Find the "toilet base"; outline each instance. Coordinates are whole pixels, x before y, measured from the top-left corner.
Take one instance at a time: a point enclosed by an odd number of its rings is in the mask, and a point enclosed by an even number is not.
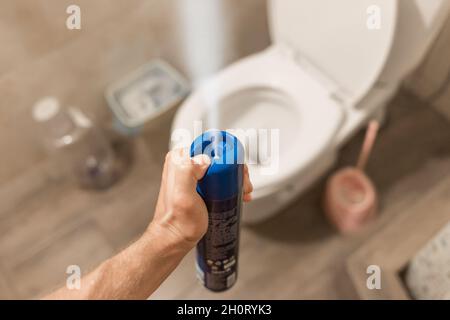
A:
[[[335,152],[329,152],[318,159],[308,168],[301,173],[293,177],[279,189],[273,192],[268,192],[264,195],[260,196],[257,192],[254,195],[253,200],[249,203],[244,204],[241,220],[246,226],[263,222],[283,210],[300,197],[300,196],[306,189],[310,187],[334,165],[337,153]]]

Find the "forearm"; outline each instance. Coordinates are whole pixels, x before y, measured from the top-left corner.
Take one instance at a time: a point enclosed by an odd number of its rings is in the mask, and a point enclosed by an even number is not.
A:
[[[192,247],[192,244],[181,241],[174,236],[171,232],[157,225],[151,225],[147,232],[138,240],[120,253],[101,264],[98,268],[86,276],[82,278],[80,290],[70,290],[64,287],[50,295],[45,299],[145,299],[149,297],[176,267],[182,259]]]

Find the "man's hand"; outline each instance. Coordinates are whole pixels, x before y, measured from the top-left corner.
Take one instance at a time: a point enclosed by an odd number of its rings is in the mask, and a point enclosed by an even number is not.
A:
[[[191,159],[187,150],[178,149],[170,152],[167,156],[163,171],[160,192],[153,220],[143,236],[120,253],[104,262],[92,272],[82,278],[80,290],[68,290],[65,286],[44,298],[51,299],[144,299],[150,296],[170,274],[174,270],[185,255],[190,251],[206,232],[208,223],[208,216],[206,206],[196,190],[197,181],[203,177],[210,164],[209,157],[201,155]],[[252,189],[248,173],[248,167],[244,168],[244,201],[250,201]]]
[[[211,162],[208,156],[204,155],[199,155],[193,158],[190,157],[189,150],[185,149],[177,149],[167,153],[163,171],[160,191],[154,218],[148,229],[148,232],[161,232],[188,249],[193,248],[206,232],[208,224],[208,215],[206,207],[202,199],[196,190],[197,183],[205,174]],[[250,201],[253,188],[249,178],[248,167],[244,167],[244,201]]]

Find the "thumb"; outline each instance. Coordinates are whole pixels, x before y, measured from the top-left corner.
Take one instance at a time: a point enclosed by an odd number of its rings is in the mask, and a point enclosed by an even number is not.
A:
[[[194,177],[198,180],[202,179],[205,174],[211,163],[211,161],[210,157],[204,154],[200,154],[198,155],[197,155],[191,159]]]

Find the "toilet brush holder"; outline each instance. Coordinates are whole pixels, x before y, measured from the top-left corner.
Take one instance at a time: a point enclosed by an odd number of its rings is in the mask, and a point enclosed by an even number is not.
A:
[[[364,172],[364,168],[367,162],[377,135],[379,124],[375,121],[371,121],[368,127],[362,149],[356,167],[349,167],[339,170],[329,178],[326,185],[324,201],[324,209],[327,216],[331,223],[340,231],[344,233],[357,231],[369,221],[375,217],[378,202],[376,189],[371,180]]]

